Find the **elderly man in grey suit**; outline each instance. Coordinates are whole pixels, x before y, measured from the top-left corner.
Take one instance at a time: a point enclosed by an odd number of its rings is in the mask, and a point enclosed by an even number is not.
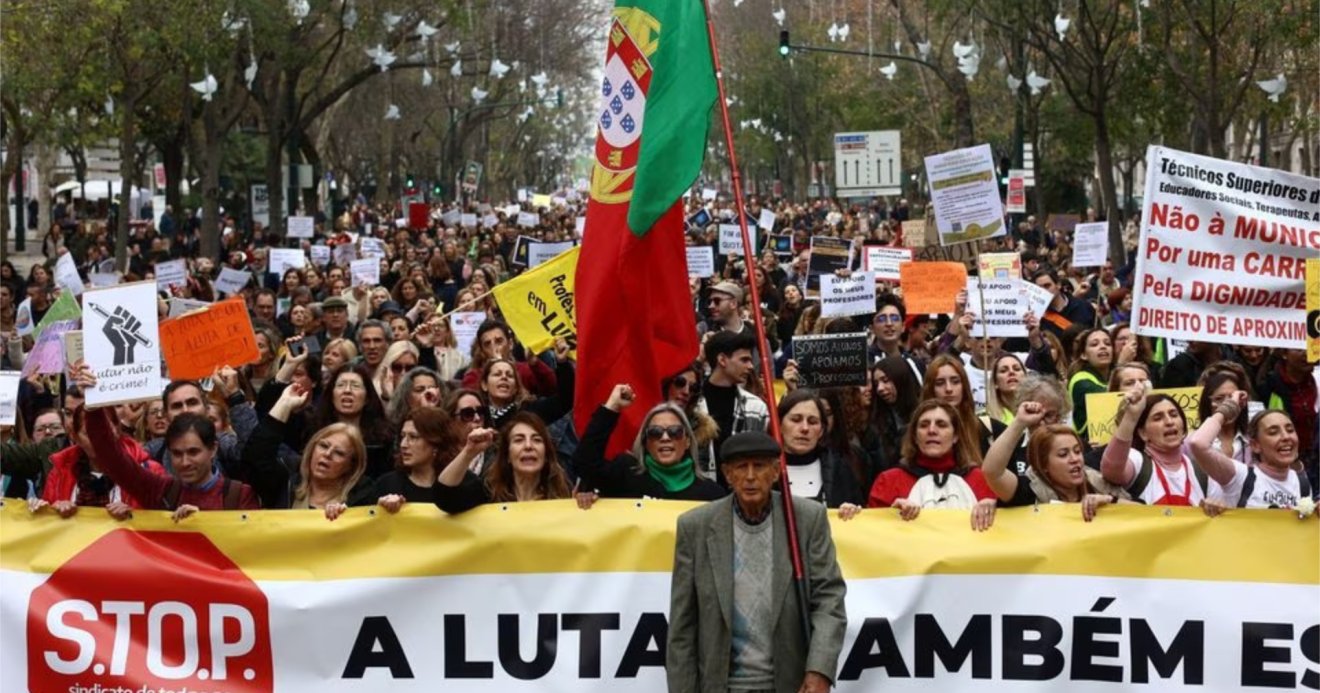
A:
[[[779,445],[767,435],[756,430],[731,436],[721,448],[721,469],[734,494],[683,514],[678,521],[672,585],[666,668],[670,692],[762,691],[824,693],[832,686],[846,629],[845,586],[836,558],[825,507],[812,501],[793,499],[807,588],[808,629],[804,626],[793,579],[782,500],[772,489],[779,476]]]

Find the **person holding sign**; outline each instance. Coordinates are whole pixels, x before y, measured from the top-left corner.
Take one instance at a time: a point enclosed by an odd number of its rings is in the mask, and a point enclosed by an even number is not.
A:
[[[1120,403],[1120,420],[1101,460],[1101,471],[1106,481],[1126,488],[1131,497],[1148,505],[1199,506],[1207,498],[1223,492],[1219,484],[1209,478],[1184,452],[1184,441],[1187,431],[1186,416],[1175,400],[1164,394],[1152,395],[1150,383],[1144,381],[1128,390]]]
[[[653,407],[643,419],[631,452],[622,454],[612,460],[605,460],[606,446],[618,423],[622,410],[633,405],[634,395],[631,385],[617,384],[604,404],[594,413],[573,456],[573,466],[582,481],[582,488],[593,489],[604,497],[666,499],[708,501],[724,497],[728,492],[715,482],[697,475],[694,451],[696,435],[687,417],[679,405],[667,401]]]
[[[1053,296],[1045,315],[1041,317],[1042,328],[1061,338],[1072,325],[1092,326],[1096,324],[1095,308],[1085,301],[1069,296],[1065,293],[1059,273],[1055,269],[1047,268],[1038,271],[1032,277],[1032,282],[1038,286],[1051,292]]]

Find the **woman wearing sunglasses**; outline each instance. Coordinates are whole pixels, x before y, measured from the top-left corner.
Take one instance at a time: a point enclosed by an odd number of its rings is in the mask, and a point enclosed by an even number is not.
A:
[[[489,409],[482,394],[475,390],[464,388],[453,391],[446,401],[445,410],[450,416],[451,425],[455,431],[455,440],[465,441],[472,432],[487,427]],[[469,469],[476,475],[481,476],[488,470],[494,459],[494,449],[487,448],[482,454],[474,458]]]
[[[715,500],[728,494],[718,483],[697,476],[692,444],[696,436],[682,409],[673,402],[662,402],[647,413],[630,452],[622,454],[612,460],[605,460],[606,447],[617,425],[622,411],[634,403],[634,393],[631,385],[617,384],[606,402],[594,413],[574,454],[573,463],[583,488],[595,489],[603,497],[639,498],[643,497],[684,500]]]
[[[713,418],[699,409],[702,391],[703,370],[701,362],[694,362],[683,370],[661,382],[661,390],[668,402],[680,408],[690,424],[694,435],[689,444],[699,469],[711,468],[706,464],[715,454],[714,446],[719,434],[719,429]]]
[[[383,404],[388,404],[393,396],[395,389],[408,371],[418,366],[420,356],[418,347],[410,341],[395,341],[388,347],[379,367],[375,371],[373,383],[378,394]]]

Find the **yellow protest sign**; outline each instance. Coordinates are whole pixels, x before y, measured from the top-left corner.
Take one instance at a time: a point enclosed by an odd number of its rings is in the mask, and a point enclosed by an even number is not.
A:
[[[506,320],[524,346],[535,354],[552,348],[558,338],[566,339],[572,350],[576,351],[576,326],[574,292],[576,267],[580,248],[575,246],[515,278],[494,287],[493,293]]]
[[[1320,258],[1307,258],[1305,274],[1306,288],[1306,321],[1308,362],[1320,362]]]
[[[1086,398],[1087,427],[1090,444],[1105,444],[1109,442],[1116,427],[1116,419],[1123,393],[1117,392],[1089,393]],[[1156,389],[1151,391],[1151,395],[1165,394],[1171,397],[1182,409],[1186,417],[1189,432],[1199,426],[1200,422],[1198,408],[1201,387],[1186,387],[1184,388]]]

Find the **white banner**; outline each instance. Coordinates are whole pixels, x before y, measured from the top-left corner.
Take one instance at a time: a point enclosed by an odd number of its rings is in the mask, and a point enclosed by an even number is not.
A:
[[[1072,266],[1080,268],[1102,267],[1107,259],[1109,246],[1108,227],[1108,222],[1096,222],[1094,223],[1080,223],[1075,226],[1074,233]]]
[[[161,361],[159,339],[156,286],[150,282],[137,282],[103,289],[92,289],[86,292],[83,303],[83,329],[86,362],[97,378],[97,384],[85,392],[87,406],[100,406],[159,398],[162,392]]]
[[[1320,180],[1153,146],[1148,149],[1147,177],[1134,287],[1133,327],[1141,335],[1244,345],[1305,349],[1304,259],[1320,253]]]
[[[1003,207],[998,188],[996,168],[990,146],[986,144],[925,157],[926,168],[941,246],[1000,236],[1006,233]]]
[[[972,338],[991,337],[1025,337],[1028,333],[1023,319],[1030,306],[1028,294],[1019,279],[981,279],[970,276],[967,280],[967,312],[974,314],[973,324],[967,331]]]
[[[821,317],[834,317],[870,314],[876,311],[875,300],[876,294],[875,275],[871,272],[855,272],[846,278],[831,274],[823,274],[820,278]]]

